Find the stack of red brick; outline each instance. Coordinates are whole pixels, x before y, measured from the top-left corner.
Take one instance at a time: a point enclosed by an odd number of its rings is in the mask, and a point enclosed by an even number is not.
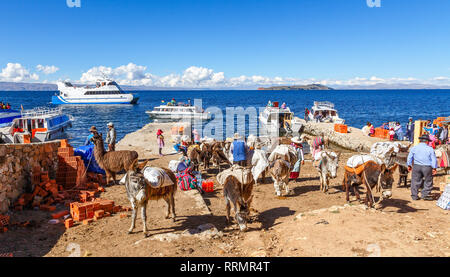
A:
[[[62,186],[58,186],[55,180],[50,180],[47,172],[41,172],[39,167],[33,168],[32,179],[32,184],[34,187],[33,193],[25,193],[20,196],[17,200],[14,205],[14,210],[20,211],[27,207],[38,207],[42,210],[50,211],[54,211],[56,208],[53,204],[63,201],[67,196],[63,193],[59,192],[63,190]]]
[[[87,182],[71,190],[67,190],[60,184],[58,184],[56,180],[49,180],[48,172],[42,171],[40,167],[33,168],[32,179],[32,184],[34,187],[33,193],[24,193],[18,198],[14,205],[15,210],[20,211],[26,208],[31,208],[38,207],[42,210],[47,211],[55,211],[56,207],[55,204],[64,202],[65,206],[69,207],[70,202],[79,200],[84,202],[94,197],[96,193],[105,191],[105,189],[95,182]]]
[[[67,142],[67,140],[61,140],[61,147],[58,148],[58,166],[57,171],[56,182],[64,187],[64,188],[69,189],[75,186],[84,184],[86,181],[85,175],[86,173],[86,169],[83,161],[80,156],[74,156],[74,149]]]
[[[65,221],[66,228],[73,227],[74,221],[81,222],[86,225],[92,222],[92,221],[101,219],[101,218],[110,216],[112,214],[132,210],[129,207],[115,206],[114,201],[110,200],[103,199],[97,198],[87,202],[74,202],[70,204],[70,213],[72,218]]]
[[[105,176],[101,174],[97,174],[92,172],[88,172],[87,175],[88,182],[98,183],[101,186],[106,186],[106,181]]]

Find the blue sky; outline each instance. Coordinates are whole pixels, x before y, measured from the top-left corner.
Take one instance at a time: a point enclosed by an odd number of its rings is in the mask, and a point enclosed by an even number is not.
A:
[[[433,82],[437,84],[450,84],[450,0],[381,0],[381,8],[369,8],[364,0],[127,0],[81,0],[81,8],[69,8],[64,0],[8,0],[0,2],[0,34],[2,38],[0,45],[0,80],[49,81],[64,79],[90,81],[101,70],[126,83],[133,84],[162,85],[220,86],[248,84],[292,83],[329,80],[340,81],[350,80],[367,82],[409,82]],[[47,74],[37,69],[38,65],[48,66]]]

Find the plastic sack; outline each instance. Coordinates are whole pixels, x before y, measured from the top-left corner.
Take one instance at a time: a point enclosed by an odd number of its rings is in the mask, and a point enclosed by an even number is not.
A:
[[[174,183],[163,169],[154,167],[145,167],[142,172],[143,172],[144,177],[153,188],[157,188],[167,186],[173,185]]]
[[[447,184],[444,190],[444,191],[438,200],[436,204],[441,208],[445,210],[450,210],[450,184]]]
[[[373,161],[380,165],[384,162],[383,161],[376,157],[372,155],[354,155],[347,160],[347,166],[351,168],[355,168],[369,161]]]
[[[94,145],[88,145],[86,146],[81,146],[75,149],[74,150],[74,155],[76,156],[80,156],[82,159],[86,167],[88,172],[91,172],[104,175],[106,174],[104,170],[100,168],[100,167],[96,161],[94,155]]]

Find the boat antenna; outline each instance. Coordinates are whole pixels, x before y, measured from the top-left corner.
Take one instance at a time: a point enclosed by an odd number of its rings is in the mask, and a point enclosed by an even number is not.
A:
[[[101,72],[102,76],[105,80],[109,80],[109,77],[103,72]]]

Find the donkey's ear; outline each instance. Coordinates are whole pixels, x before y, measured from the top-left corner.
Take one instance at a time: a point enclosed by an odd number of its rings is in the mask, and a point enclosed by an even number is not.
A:
[[[381,173],[384,173],[386,170],[386,165],[383,163],[381,166]]]

